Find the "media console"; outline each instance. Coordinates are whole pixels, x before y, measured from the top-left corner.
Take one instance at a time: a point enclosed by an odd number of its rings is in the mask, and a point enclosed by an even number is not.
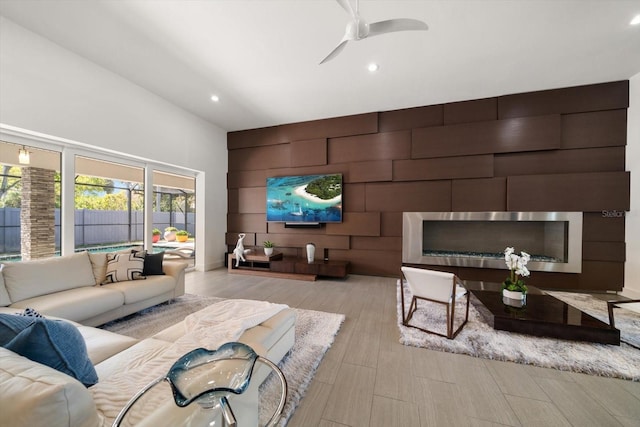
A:
[[[306,259],[295,257],[284,257],[282,253],[275,251],[272,255],[268,256],[258,252],[253,252],[245,255],[245,261],[239,263],[239,267],[235,267],[236,261],[235,253],[228,253],[228,272],[234,274],[243,274],[311,281],[315,281],[318,276],[325,277],[340,278],[344,278],[348,275],[349,269],[349,262],[336,260],[317,260],[309,264]]]

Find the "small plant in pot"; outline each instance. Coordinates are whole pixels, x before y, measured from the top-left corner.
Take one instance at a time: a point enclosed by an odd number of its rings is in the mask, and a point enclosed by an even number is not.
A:
[[[175,241],[176,239],[176,232],[179,230],[175,227],[170,226],[165,228],[164,237],[165,241]]]
[[[186,242],[189,236],[189,234],[187,231],[183,230],[180,230],[175,233],[176,237],[176,240],[179,242]]]
[[[270,256],[273,254],[274,248],[274,243],[268,240],[263,242],[264,250],[264,252],[266,256]]]
[[[515,254],[515,251],[513,247],[507,247],[504,252],[505,258],[505,262],[510,271],[510,275],[503,283],[502,289],[504,297],[517,300],[525,300],[527,289],[524,281],[524,277],[528,277],[530,273],[526,266],[526,265],[530,259],[530,255],[522,250],[520,255]]]
[[[153,243],[157,243],[160,239],[162,233],[161,232],[158,228],[154,228],[152,231],[152,241]]]

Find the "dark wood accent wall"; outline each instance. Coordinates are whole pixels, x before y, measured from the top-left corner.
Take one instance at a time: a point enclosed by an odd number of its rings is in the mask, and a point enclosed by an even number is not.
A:
[[[621,81],[376,113],[371,113],[228,133],[228,205],[227,244],[232,249],[240,232],[248,233],[244,244],[261,246],[263,240],[272,240],[286,254],[304,255],[302,247],[308,242],[316,243],[318,258],[327,250],[330,259],[350,260],[352,273],[398,277],[402,256],[402,211],[584,211],[583,242],[583,273],[575,274],[534,272],[528,282],[549,288],[596,290],[619,290],[623,288],[625,252],[623,212],[630,207],[630,175],[625,170],[626,125],[629,100],[629,81]],[[317,173],[343,173],[344,222],[315,229],[286,228],[280,223],[267,223],[265,219],[266,177]],[[434,267],[455,272],[465,279],[503,281],[505,270]]]

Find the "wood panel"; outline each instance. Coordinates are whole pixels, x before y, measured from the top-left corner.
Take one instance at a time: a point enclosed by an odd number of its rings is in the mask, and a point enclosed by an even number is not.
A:
[[[532,92],[502,96],[498,98],[498,118],[504,118],[580,112],[621,109],[626,109],[629,105],[629,81],[624,81],[615,82]]]
[[[402,212],[381,212],[381,236],[398,236],[402,237]]]
[[[497,120],[498,116],[497,111],[497,98],[488,98],[484,99],[449,103],[444,105],[444,125],[461,123],[465,123],[483,121],[490,121]]]
[[[433,126],[438,126],[443,124],[443,105],[428,106],[404,109],[382,112],[379,115],[379,132],[386,132],[400,130],[406,130],[414,128],[419,128]]]
[[[601,242],[585,241],[583,244],[583,248],[582,259],[592,261],[605,261],[622,262],[626,261],[625,242]]]
[[[452,211],[457,212],[475,212],[490,211],[506,211],[506,178],[490,178],[488,179],[477,179],[455,180],[452,183]]]
[[[579,277],[578,289],[589,290],[602,290],[604,289],[618,291],[622,290],[624,282],[624,263],[620,262],[590,261],[583,261],[582,272]]]
[[[356,236],[351,237],[351,248],[357,250],[376,250],[383,251],[387,250],[392,251],[402,251],[402,237],[376,237]]]
[[[391,132],[340,138],[333,138],[329,140],[329,163],[333,164],[338,163],[368,161],[378,160],[401,159],[409,158],[410,154],[411,140],[411,133],[408,131],[399,131],[395,132]]]
[[[229,160],[228,167],[229,171],[241,171],[260,170],[286,167],[290,167],[290,159],[289,144],[276,145],[261,147],[246,148],[228,151],[228,156]]]
[[[554,150],[538,152],[503,154],[494,155],[494,176],[530,175],[602,172],[625,171],[625,147],[611,147],[609,148],[600,148],[565,150]]]
[[[281,135],[280,127],[270,127],[255,129],[232,132],[227,133],[227,146],[228,150],[232,150],[251,147],[281,144],[288,141]]]
[[[228,172],[227,177],[227,189],[236,189],[244,187],[261,187],[265,186],[267,175],[265,170],[255,170],[251,171],[240,171]]]
[[[345,212],[343,216],[343,223],[330,223],[326,224],[326,235],[367,236],[380,236],[380,212],[364,212],[360,213],[354,212]]]
[[[227,212],[230,213],[238,213],[239,211],[239,190],[237,189],[229,189],[227,195]]]
[[[336,259],[350,261],[350,272],[353,274],[362,274],[393,277],[399,277],[402,256],[400,251],[396,251],[352,250],[347,251],[339,250],[332,251],[332,256]]]
[[[603,173],[580,174],[534,175],[508,177],[507,182],[507,210],[512,211],[574,211],[595,212],[605,210],[629,210],[630,196],[630,175],[626,172],[601,172]]]
[[[393,179],[393,160],[379,160],[377,161],[357,162],[349,164],[349,182],[367,182],[390,181]]]
[[[365,184],[343,184],[343,212],[365,212]]]
[[[247,188],[240,188],[238,191],[238,213],[242,214],[251,213],[261,213],[264,215],[266,212],[266,187],[249,187]]]
[[[320,165],[327,165],[327,138],[319,138],[319,139],[291,142],[290,154],[291,164],[297,167]]]
[[[561,124],[559,115],[550,115],[546,116],[517,118],[485,122],[469,123],[427,128],[414,129],[412,134],[411,158],[443,157],[525,151],[545,150],[560,148],[561,138]]]
[[[393,160],[393,181],[415,181],[468,178],[481,178],[492,177],[494,167],[492,155],[480,155],[476,156],[449,157],[441,158],[410,160]]]
[[[562,116],[562,148],[569,148],[603,147],[616,146],[625,146],[627,138],[627,113],[626,109],[572,114]]]
[[[625,242],[625,222],[624,215],[615,217],[609,217],[601,212],[586,213],[586,211],[583,215],[583,241],[599,241],[603,242],[607,241],[612,242]]]
[[[251,232],[255,233],[266,232],[266,224],[265,214],[248,214],[228,213],[227,218],[227,232],[244,233]]]
[[[288,141],[293,141],[306,140],[320,138],[332,138],[353,135],[360,135],[378,132],[378,113],[366,113],[355,115],[317,120],[305,122],[282,125],[280,128],[280,132],[283,138]]]
[[[428,211],[451,211],[451,181],[427,181],[422,182],[377,183],[371,184],[366,184],[365,191],[365,204],[367,212],[395,212]]]

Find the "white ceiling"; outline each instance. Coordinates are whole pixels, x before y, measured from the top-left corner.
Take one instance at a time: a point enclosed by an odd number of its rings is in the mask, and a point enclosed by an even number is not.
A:
[[[360,1],[360,14],[370,22],[393,18],[415,18],[429,23],[430,31],[394,33],[350,43],[337,58],[325,64],[318,64],[341,40],[349,15],[333,0],[227,0],[0,0],[1,15],[116,73],[228,131],[254,128],[309,120],[496,96],[506,94],[626,79],[640,72],[640,25],[629,26],[631,19],[640,12],[640,0],[522,0]],[[380,64],[380,70],[373,75],[366,70],[372,60]],[[221,100],[214,104],[209,98],[215,92]]]

